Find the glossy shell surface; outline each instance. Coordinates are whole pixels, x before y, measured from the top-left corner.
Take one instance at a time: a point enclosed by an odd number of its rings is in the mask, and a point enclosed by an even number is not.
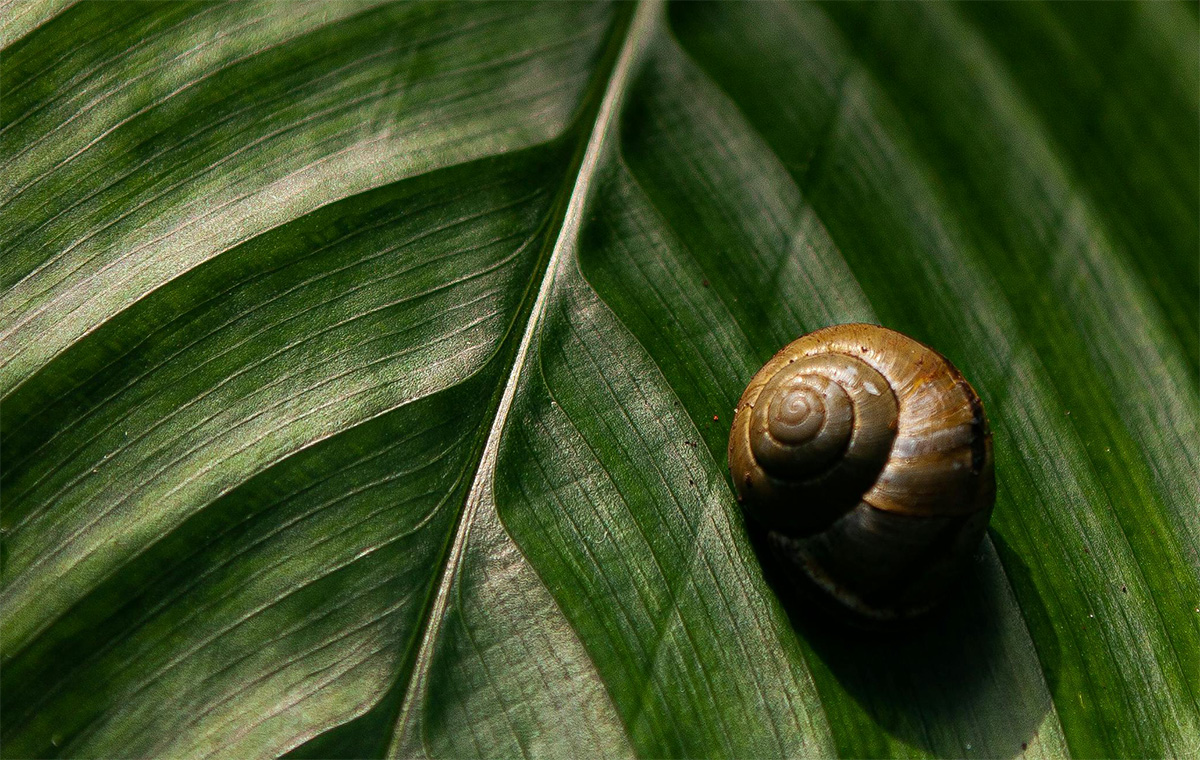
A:
[[[995,494],[990,431],[978,395],[953,365],[936,351],[895,331],[873,325],[849,324],[817,330],[787,345],[754,376],[738,404],[729,442],[729,468],[746,516],[769,532],[771,542],[793,566],[850,610],[869,617],[888,618],[915,614],[933,605],[978,545],[990,516]]]

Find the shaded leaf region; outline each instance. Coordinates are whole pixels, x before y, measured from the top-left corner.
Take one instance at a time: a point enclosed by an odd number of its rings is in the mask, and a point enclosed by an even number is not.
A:
[[[1200,396],[1199,31],[1194,3],[627,3],[0,3],[0,753],[7,757],[99,756],[488,757],[1185,757],[1200,754]],[[884,323],[945,353],[979,391],[993,427],[999,497],[987,540],[944,607],[900,630],[849,631],[808,601],[769,561],[737,507],[724,456],[733,407],[750,377],[781,345],[820,326],[853,321]]]

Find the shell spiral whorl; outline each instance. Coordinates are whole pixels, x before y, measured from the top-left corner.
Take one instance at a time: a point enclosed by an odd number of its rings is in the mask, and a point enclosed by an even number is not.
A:
[[[821,329],[787,345],[754,376],[737,406],[729,446],[729,465],[743,510],[799,570],[845,605],[869,617],[886,618],[910,615],[931,605],[982,538],[994,500],[991,440],[980,400],[959,372],[939,353],[894,331],[872,325],[852,324]]]

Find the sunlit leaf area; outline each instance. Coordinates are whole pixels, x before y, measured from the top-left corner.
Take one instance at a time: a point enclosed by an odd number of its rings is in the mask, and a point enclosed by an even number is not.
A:
[[[1200,750],[1200,30],[1196,3],[914,2],[93,2],[0,0],[0,753],[2,757],[343,758],[1198,757]],[[987,535],[947,601],[926,616],[899,626],[848,627],[818,612],[766,558],[737,503],[725,456],[735,405],[754,372],[793,338],[847,321],[887,325],[945,354],[978,391],[992,428],[997,498]]]

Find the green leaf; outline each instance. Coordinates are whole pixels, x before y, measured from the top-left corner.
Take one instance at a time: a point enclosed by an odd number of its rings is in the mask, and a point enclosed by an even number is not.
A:
[[[3,756],[724,756],[1180,757],[1200,754],[1200,260],[1200,31],[1194,4],[829,4],[69,3],[0,3],[0,713]],[[999,500],[978,561],[943,609],[902,630],[851,632],[821,621],[757,555],[727,481],[725,449],[732,409],[751,374],[785,342],[820,326],[850,321],[885,323],[943,351],[980,391],[994,430]]]

